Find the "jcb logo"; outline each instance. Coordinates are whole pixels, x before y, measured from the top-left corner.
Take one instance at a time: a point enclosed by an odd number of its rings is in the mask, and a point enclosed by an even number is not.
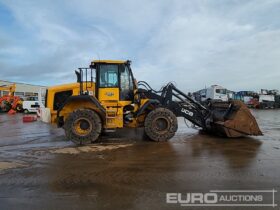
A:
[[[183,108],[182,107],[181,112],[182,112],[190,116],[193,116],[193,112],[190,112],[190,111]]]
[[[105,95],[110,96],[114,96],[114,93],[112,92],[106,92]]]

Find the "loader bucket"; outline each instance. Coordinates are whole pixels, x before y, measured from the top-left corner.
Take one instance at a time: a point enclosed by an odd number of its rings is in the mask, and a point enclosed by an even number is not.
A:
[[[253,136],[263,135],[257,123],[255,118],[247,107],[243,102],[237,100],[233,100],[229,102],[216,102],[211,104],[210,108],[212,116],[210,130],[209,131],[222,136],[231,137],[239,137],[249,135],[255,135]]]

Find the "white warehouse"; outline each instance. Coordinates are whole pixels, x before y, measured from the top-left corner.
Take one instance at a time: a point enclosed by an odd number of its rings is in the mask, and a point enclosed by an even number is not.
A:
[[[40,97],[41,95],[42,99],[43,100],[44,100],[47,87],[46,86],[34,85],[25,83],[13,82],[8,81],[0,80],[0,86],[16,84],[16,88],[15,95],[25,99],[28,97],[35,96]],[[0,91],[0,97],[4,95],[6,95],[9,93],[6,91]]]

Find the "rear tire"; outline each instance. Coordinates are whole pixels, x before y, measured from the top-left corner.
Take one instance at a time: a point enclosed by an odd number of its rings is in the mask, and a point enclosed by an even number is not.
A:
[[[145,129],[145,133],[151,140],[156,141],[166,141],[172,138],[175,134],[178,128],[178,125],[177,118],[173,112],[168,109],[164,108],[156,108],[156,109],[152,111],[146,116],[144,124]]]
[[[101,120],[98,114],[94,111],[87,109],[78,109],[70,114],[67,118],[65,122],[64,127],[65,133],[67,138],[76,144],[82,145],[92,143],[90,142],[95,142],[98,138],[100,134],[102,129],[102,125]]]
[[[2,111],[4,112],[8,112],[12,107],[12,105],[7,101],[2,101],[1,108]]]

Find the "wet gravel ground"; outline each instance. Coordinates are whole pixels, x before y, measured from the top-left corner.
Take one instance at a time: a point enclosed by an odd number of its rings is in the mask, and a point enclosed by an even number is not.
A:
[[[18,114],[13,116],[0,114],[0,209],[114,209],[223,209],[223,207],[182,207],[178,204],[166,204],[166,193],[175,192],[185,193],[196,192],[209,192],[209,190],[279,190],[275,195],[275,201],[278,205],[275,209],[279,209],[280,199],[280,110],[252,110],[265,136],[257,137],[230,139],[219,138],[203,134],[199,134],[197,130],[187,128],[181,118],[178,134],[168,142],[160,143],[145,141],[141,130],[123,130],[117,133],[102,137],[102,143],[95,144],[90,146],[78,147],[65,139],[63,130],[41,122],[27,123],[22,123],[22,115]],[[230,207],[230,209],[253,209],[249,207]],[[258,207],[258,209],[272,209],[272,207]]]

